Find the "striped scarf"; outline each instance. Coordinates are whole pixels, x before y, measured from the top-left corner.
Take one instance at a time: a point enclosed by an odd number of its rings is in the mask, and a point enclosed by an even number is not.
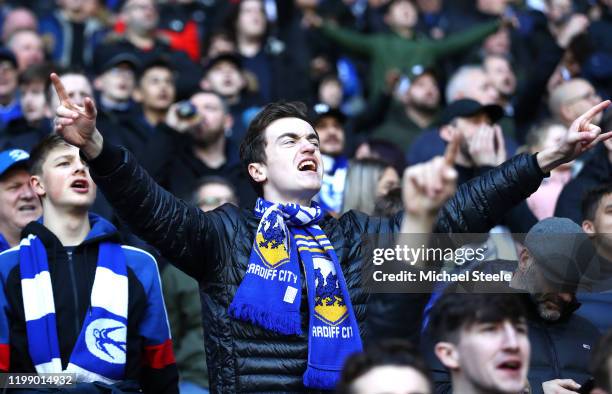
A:
[[[308,209],[295,204],[274,204],[260,198],[256,202],[255,213],[260,219],[247,270],[229,309],[230,316],[285,335],[300,335],[302,331],[300,308],[302,288],[300,262],[304,268],[310,316],[308,329],[309,339],[308,365],[303,378],[305,387],[320,389],[334,389],[345,359],[352,353],[361,351],[362,347],[358,326],[341,268],[333,247],[325,234],[317,224],[323,216],[321,208],[315,203]]]
[[[71,354],[67,368],[63,370],[60,356],[53,291],[53,285],[61,287],[61,283],[52,284],[48,264],[46,250],[40,239],[32,234],[21,241],[19,252],[22,292],[25,315],[29,353],[38,373],[76,373],[76,382],[90,382],[99,381],[111,384],[124,378],[126,355],[128,296],[128,284],[126,259],[120,245],[108,242],[100,243],[98,262],[91,294],[91,303],[78,338]]]

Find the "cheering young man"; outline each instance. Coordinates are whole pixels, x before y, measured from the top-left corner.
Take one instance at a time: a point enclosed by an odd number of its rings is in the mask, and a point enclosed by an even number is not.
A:
[[[178,377],[156,263],[153,257],[144,251],[119,244],[117,229],[100,217],[88,212],[96,197],[96,186],[91,179],[87,165],[81,160],[78,149],[68,144],[58,135],[50,135],[41,141],[31,154],[32,175],[30,182],[43,207],[43,219],[26,225],[19,245],[0,254],[0,371],[15,373],[74,373],[80,390],[90,392],[113,384],[117,390],[140,389],[148,393],[178,393]]]
[[[276,103],[266,106],[251,122],[241,148],[241,158],[260,196],[254,210],[242,210],[230,204],[206,213],[179,201],[154,183],[127,151],[105,143],[96,128],[96,107],[88,98],[82,107],[73,105],[56,76],[51,75],[61,103],[56,112],[55,130],[70,143],[79,147],[91,166],[95,181],[119,214],[137,234],[161,250],[166,257],[200,283],[211,389],[215,392],[270,391],[301,391],[305,388],[330,389],[334,387],[344,360],[350,353],[361,350],[361,325],[366,315],[367,295],[362,286],[362,268],[366,257],[362,236],[369,233],[415,232],[485,232],[509,209],[537,189],[545,173],[589,148],[610,134],[600,135],[600,129],[590,124],[590,119],[608,106],[609,102],[602,103],[577,120],[560,146],[534,155],[518,155],[487,174],[462,185],[454,196],[444,204],[455,191],[456,174],[446,160],[439,158],[407,170],[404,181],[405,212],[391,219],[374,218],[352,211],[336,219],[322,215],[321,209],[310,200],[320,190],[323,171],[318,136],[306,116],[304,106],[293,103]]]

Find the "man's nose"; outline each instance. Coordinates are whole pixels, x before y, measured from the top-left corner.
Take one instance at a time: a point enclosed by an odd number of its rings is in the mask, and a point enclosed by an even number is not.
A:
[[[313,152],[316,150],[317,146],[315,143],[306,139],[301,139],[299,144],[300,150],[300,151],[305,152]]]
[[[504,348],[511,350],[518,350],[519,346],[518,332],[516,328],[512,323],[508,322],[504,322],[504,328],[503,326],[504,334]]]
[[[81,160],[77,160],[75,164],[75,173],[78,172],[84,172],[87,167]]]
[[[20,194],[20,198],[24,200],[30,200],[34,199],[35,195],[35,194],[32,188],[29,184],[25,184],[21,187]]]

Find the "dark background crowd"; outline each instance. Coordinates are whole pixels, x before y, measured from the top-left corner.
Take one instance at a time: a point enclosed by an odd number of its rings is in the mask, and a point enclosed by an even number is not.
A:
[[[352,209],[389,217],[403,208],[400,187],[403,170],[409,165],[425,162],[442,153],[455,134],[461,135],[461,146],[455,162],[461,184],[522,152],[536,153],[560,140],[576,117],[612,94],[612,0],[115,0],[0,1],[0,150],[19,149],[29,151],[53,129],[53,115],[59,101],[47,78],[52,71],[59,75],[73,103],[80,106],[86,97],[94,98],[98,111],[97,127],[108,142],[127,147],[162,187],[206,211],[230,202],[250,209],[257,197],[239,160],[239,146],[251,119],[270,101],[304,101],[319,136],[326,171],[318,201],[333,216]],[[584,200],[585,193],[612,180],[612,142],[606,141],[583,157],[553,171],[536,193],[507,213],[495,231],[503,233],[526,233],[537,221],[553,216],[569,218],[588,232],[612,232],[611,224],[599,217],[598,205],[612,190],[608,188]],[[184,392],[208,388],[204,360],[197,283],[173,267],[163,263],[162,278]],[[612,300],[595,300],[581,313],[601,330],[612,328],[612,319],[604,316]],[[122,226],[101,194],[92,210]],[[594,120],[604,131],[612,128],[610,110]],[[508,258],[499,244],[490,248],[495,258]],[[509,259],[519,259],[513,247]],[[31,202],[34,195],[20,197]]]

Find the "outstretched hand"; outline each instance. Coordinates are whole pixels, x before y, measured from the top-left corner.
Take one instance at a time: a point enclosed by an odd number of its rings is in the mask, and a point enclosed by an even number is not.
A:
[[[455,160],[459,147],[459,138],[456,134],[447,146],[444,157],[437,157],[425,163],[415,165],[407,168],[404,173],[403,186],[403,197],[405,213],[413,217],[422,217],[430,219],[435,218],[438,211],[444,204],[454,193],[456,189],[457,173],[454,167]]]
[[[547,173],[562,164],[569,162],[573,160],[583,153],[592,148],[600,142],[604,141],[612,137],[612,130],[601,134],[601,128],[592,122],[595,117],[606,109],[611,104],[610,100],[606,100],[593,107],[575,120],[571,125],[564,139],[555,147],[544,150],[537,155],[538,162],[543,172]]]
[[[96,107],[92,99],[88,97],[84,99],[84,106],[77,105],[72,102],[63,84],[57,74],[53,73],[49,75],[59,99],[60,103],[55,112],[54,130],[60,135],[69,143],[83,150],[88,157],[92,158],[97,156],[101,150],[102,146],[102,138],[96,127],[96,120],[97,112]]]

